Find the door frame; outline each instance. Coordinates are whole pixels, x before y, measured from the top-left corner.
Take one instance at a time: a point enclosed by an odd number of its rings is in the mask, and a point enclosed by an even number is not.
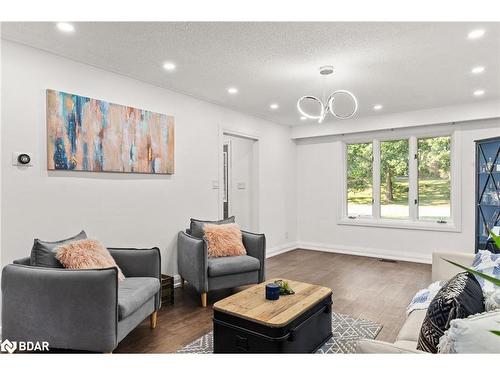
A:
[[[219,164],[218,171],[219,188],[218,199],[218,211],[219,219],[223,219],[224,181],[223,177],[224,171],[223,149],[224,141],[224,136],[228,136],[242,138],[254,141],[253,147],[252,180],[251,184],[253,197],[252,195],[252,219],[253,229],[255,232],[259,232],[260,226],[260,209],[259,174],[260,167],[259,158],[259,151],[260,137],[256,135],[233,130],[222,126],[219,126],[219,139],[217,152]],[[229,210],[231,207],[231,202],[229,202]],[[232,174],[230,170],[228,174]],[[231,145],[228,149],[231,150]]]

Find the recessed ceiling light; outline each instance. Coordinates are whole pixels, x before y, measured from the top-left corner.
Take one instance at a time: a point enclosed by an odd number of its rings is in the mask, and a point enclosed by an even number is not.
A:
[[[167,71],[173,71],[177,68],[176,67],[175,63],[171,62],[166,62],[163,64],[163,68]]]
[[[481,89],[477,89],[479,90],[475,90],[473,93],[473,95],[477,97],[482,96],[485,94],[485,91]]]
[[[378,111],[382,109],[384,107],[380,104],[376,104],[378,105],[374,105],[373,108],[374,110]]]
[[[56,25],[58,29],[59,30],[66,33],[70,33],[74,32],[75,28],[74,27],[71,23],[64,22],[60,22],[56,24]]]
[[[279,105],[277,103],[273,103],[271,104],[270,105],[270,109],[275,110],[279,108]]]
[[[238,89],[235,87],[229,87],[227,90],[228,93],[233,95],[238,93]]]
[[[468,34],[468,39],[476,39],[480,38],[485,35],[485,30],[483,29],[477,29],[470,31]]]
[[[301,115],[300,120],[305,121],[303,120],[307,120],[307,117],[303,116],[302,117]]]
[[[484,72],[485,71],[485,67],[483,66],[477,66],[471,69],[471,73],[475,74],[479,74]]]

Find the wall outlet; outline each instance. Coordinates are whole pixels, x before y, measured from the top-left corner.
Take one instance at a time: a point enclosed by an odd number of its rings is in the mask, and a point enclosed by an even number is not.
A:
[[[237,184],[237,188],[241,190],[246,189],[246,183],[244,182],[240,182],[238,183]]]
[[[289,238],[289,233],[287,232],[284,233],[284,238],[287,239]]]
[[[219,181],[217,180],[212,180],[212,189],[219,189]]]
[[[33,159],[31,153],[23,152],[13,152],[12,155],[12,165],[14,166],[27,167],[31,167],[33,166],[32,161],[33,163]]]

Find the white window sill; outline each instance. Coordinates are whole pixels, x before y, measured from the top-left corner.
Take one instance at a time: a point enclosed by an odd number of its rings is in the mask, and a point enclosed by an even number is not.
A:
[[[452,222],[442,223],[427,221],[415,221],[396,219],[382,219],[360,218],[348,219],[350,218],[341,218],[336,224],[343,225],[388,228],[404,229],[417,230],[432,231],[455,232],[461,232],[461,227]]]

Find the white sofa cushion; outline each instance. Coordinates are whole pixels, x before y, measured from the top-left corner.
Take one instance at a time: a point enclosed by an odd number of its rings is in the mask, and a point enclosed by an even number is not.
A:
[[[416,348],[418,344],[418,342],[416,341],[401,340],[397,341],[393,344],[401,348],[412,351],[416,351],[420,352],[425,353],[425,352],[417,350]]]
[[[415,353],[422,354],[426,352],[418,351],[410,345],[406,345],[400,346],[397,342],[393,344],[391,343],[381,341],[365,339],[362,339],[357,342],[356,353],[361,354],[378,354],[382,353],[387,354],[406,354]]]
[[[426,315],[427,310],[414,310],[408,317],[400,331],[397,337],[396,341],[411,341],[416,343],[414,349],[416,348],[422,324]]]
[[[500,330],[500,310],[478,314],[463,319],[456,319],[450,322],[450,327],[439,340],[438,349],[440,353],[500,353],[500,337],[490,332],[492,330]]]

